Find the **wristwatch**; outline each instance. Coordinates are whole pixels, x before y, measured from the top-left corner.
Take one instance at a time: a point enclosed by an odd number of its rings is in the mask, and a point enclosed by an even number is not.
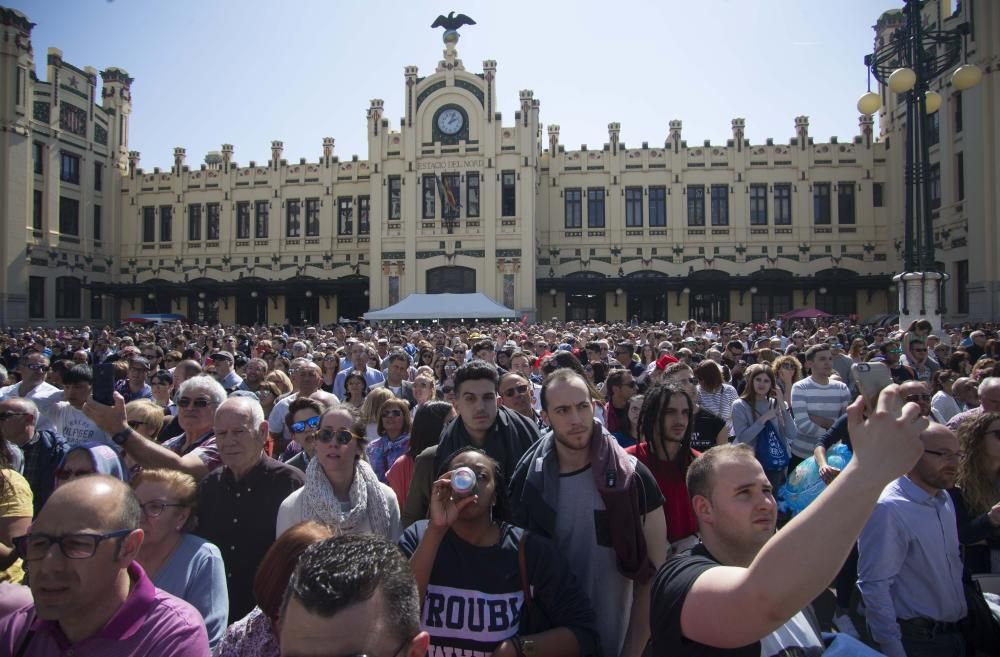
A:
[[[132,430],[131,428],[127,428],[112,435],[111,440],[117,445],[122,446],[129,438],[131,436]]]
[[[510,639],[513,641],[518,657],[534,657],[536,652],[536,645],[534,640],[526,639],[523,638],[519,635],[515,635]]]

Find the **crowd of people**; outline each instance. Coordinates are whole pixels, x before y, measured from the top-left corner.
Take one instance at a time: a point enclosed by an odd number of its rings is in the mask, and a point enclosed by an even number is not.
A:
[[[983,619],[972,575],[1000,575],[1000,336],[995,325],[955,327],[936,332],[925,319],[900,329],[831,319],[790,324],[698,323],[514,323],[224,327],[181,324],[8,330],[0,341],[0,655],[320,655],[526,657],[821,654],[827,629],[840,641],[863,641],[888,656],[997,654],[1000,632]],[[804,460],[812,459],[827,489],[795,518],[778,517],[776,498]],[[828,586],[837,589],[832,627],[822,627],[808,605]],[[871,391],[856,366],[877,364],[888,372],[885,388]],[[852,454],[846,465],[826,456],[839,443]]]

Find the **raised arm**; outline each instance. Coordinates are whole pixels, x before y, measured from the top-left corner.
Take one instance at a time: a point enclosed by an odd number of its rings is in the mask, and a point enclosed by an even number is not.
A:
[[[909,470],[921,456],[923,449],[919,435],[928,425],[914,403],[903,404],[896,386],[888,386],[880,397],[877,411],[866,421],[863,417],[864,402],[859,397],[848,410],[855,456],[822,496],[767,542],[748,568],[720,567],[709,569],[698,577],[685,599],[681,616],[683,636],[700,643],[722,648],[735,648],[759,640],[781,626],[808,604],[833,580],[866,522],[879,495],[887,483]]]

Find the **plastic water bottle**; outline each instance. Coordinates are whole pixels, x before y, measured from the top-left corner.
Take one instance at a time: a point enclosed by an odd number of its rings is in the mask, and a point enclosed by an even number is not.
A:
[[[454,498],[462,498],[477,494],[478,489],[478,483],[476,474],[470,467],[459,467],[452,473],[451,484]]]

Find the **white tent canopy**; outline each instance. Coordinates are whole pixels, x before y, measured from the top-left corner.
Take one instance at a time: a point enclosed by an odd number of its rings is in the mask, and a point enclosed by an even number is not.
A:
[[[367,312],[364,316],[365,321],[410,320],[425,319],[458,319],[517,318],[516,312],[494,301],[483,293],[455,294],[419,294],[413,293],[394,305],[380,310]]]

